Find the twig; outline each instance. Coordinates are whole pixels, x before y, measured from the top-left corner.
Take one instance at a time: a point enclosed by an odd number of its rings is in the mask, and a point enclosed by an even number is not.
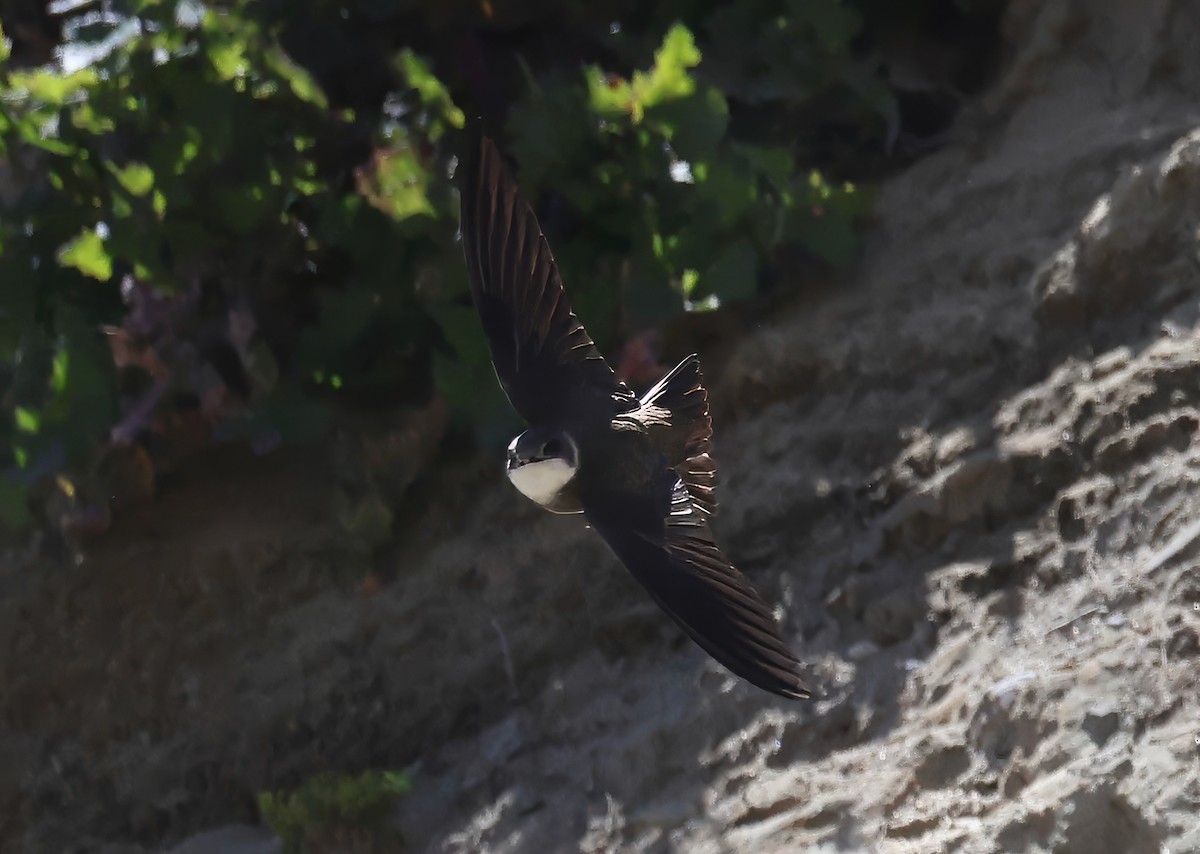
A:
[[[505,670],[509,685],[513,700],[520,698],[515,678],[515,672],[506,637],[497,619],[492,617],[491,624],[498,636]]]
[[[1194,542],[1200,535],[1200,519],[1189,525],[1177,533],[1164,547],[1153,554],[1141,567],[1141,574],[1150,574],[1160,568]]]
[[[1053,625],[1044,632],[1044,636],[1065,628],[1077,621],[1085,617],[1098,612],[1107,612],[1107,605],[1100,604],[1092,606]]]

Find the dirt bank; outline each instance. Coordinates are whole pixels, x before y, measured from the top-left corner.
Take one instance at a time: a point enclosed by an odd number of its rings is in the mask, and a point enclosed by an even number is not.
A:
[[[416,850],[975,851],[1121,852],[1200,849],[1200,452],[1200,9],[1186,0],[1012,3],[1004,21],[1010,56],[996,86],[964,112],[948,144],[883,186],[867,256],[853,279],[753,331],[711,378],[721,472],[719,533],[729,554],[785,612],[784,625],[809,663],[817,700],[787,704],[733,681],[681,639],[582,524],[536,511],[493,477],[464,471],[440,477],[377,591],[344,582],[362,568],[330,529],[327,478],[307,457],[221,458],[182,476],[180,488],[122,520],[79,569],[6,574],[1,605],[0,805],[28,850],[138,852],[224,822],[254,821],[253,792],[326,768],[418,763],[415,791],[395,818]]]

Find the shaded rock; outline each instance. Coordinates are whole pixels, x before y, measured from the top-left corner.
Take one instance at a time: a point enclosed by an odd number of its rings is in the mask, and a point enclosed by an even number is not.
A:
[[[281,841],[270,831],[260,827],[244,825],[232,825],[207,831],[189,837],[170,849],[166,854],[225,854],[281,854],[283,847]]]
[[[1086,711],[1080,726],[1099,747],[1103,747],[1110,737],[1116,733],[1120,726],[1120,715],[1110,704],[1099,704]]]
[[[1061,841],[1052,848],[1054,854],[1125,854],[1136,851],[1157,852],[1165,841],[1163,833],[1157,829],[1123,796],[1117,793],[1108,784],[1074,794],[1061,816]]]
[[[970,768],[971,758],[969,751],[961,744],[950,744],[934,748],[924,756],[915,773],[915,780],[918,786],[927,789],[939,789],[951,785],[963,775]]]

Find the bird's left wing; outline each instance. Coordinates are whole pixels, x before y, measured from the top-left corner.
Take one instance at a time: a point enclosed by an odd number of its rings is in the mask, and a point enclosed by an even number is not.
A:
[[[593,496],[584,497],[585,515],[631,573],[658,603],[700,647],[735,674],[765,690],[789,698],[807,698],[810,692],[798,673],[800,664],[782,638],[771,611],[743,575],[729,563],[714,542],[705,511],[701,510],[674,471],[665,468],[655,479],[651,495]]]

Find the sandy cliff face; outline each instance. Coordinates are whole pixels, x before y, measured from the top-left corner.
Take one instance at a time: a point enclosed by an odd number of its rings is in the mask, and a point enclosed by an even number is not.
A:
[[[822,695],[811,704],[779,704],[729,680],[685,647],[677,656],[655,649],[615,664],[587,651],[559,678],[492,728],[444,747],[425,761],[428,784],[406,807],[403,822],[431,849],[773,851],[801,850],[1126,852],[1200,849],[1200,575],[1200,452],[1200,10],[1187,3],[1014,3],[1006,20],[1012,59],[994,89],[963,116],[950,145],[886,184],[879,200],[880,227],[853,285],[749,336],[715,382],[726,547],[768,592],[786,602],[788,626],[807,655]]]
[[[324,583],[323,478],[300,459],[241,465],[162,500],[113,533],[77,573],[10,583],[3,613],[4,755],[0,795],[29,849],[135,851],[217,823],[252,819],[251,792],[318,768],[401,763],[420,756],[415,790],[396,818],[416,850],[979,851],[1115,852],[1200,849],[1200,293],[1200,8],[1187,0],[1013,2],[1004,21],[1011,55],[995,87],[965,111],[948,145],[883,186],[867,256],[852,280],[751,333],[711,379],[721,471],[719,533],[731,558],[785,611],[784,627],[809,662],[816,700],[781,702],[732,680],[679,636],[582,525],[521,504],[506,484],[440,494],[419,537],[397,555],[398,577],[371,596],[351,596]]]

